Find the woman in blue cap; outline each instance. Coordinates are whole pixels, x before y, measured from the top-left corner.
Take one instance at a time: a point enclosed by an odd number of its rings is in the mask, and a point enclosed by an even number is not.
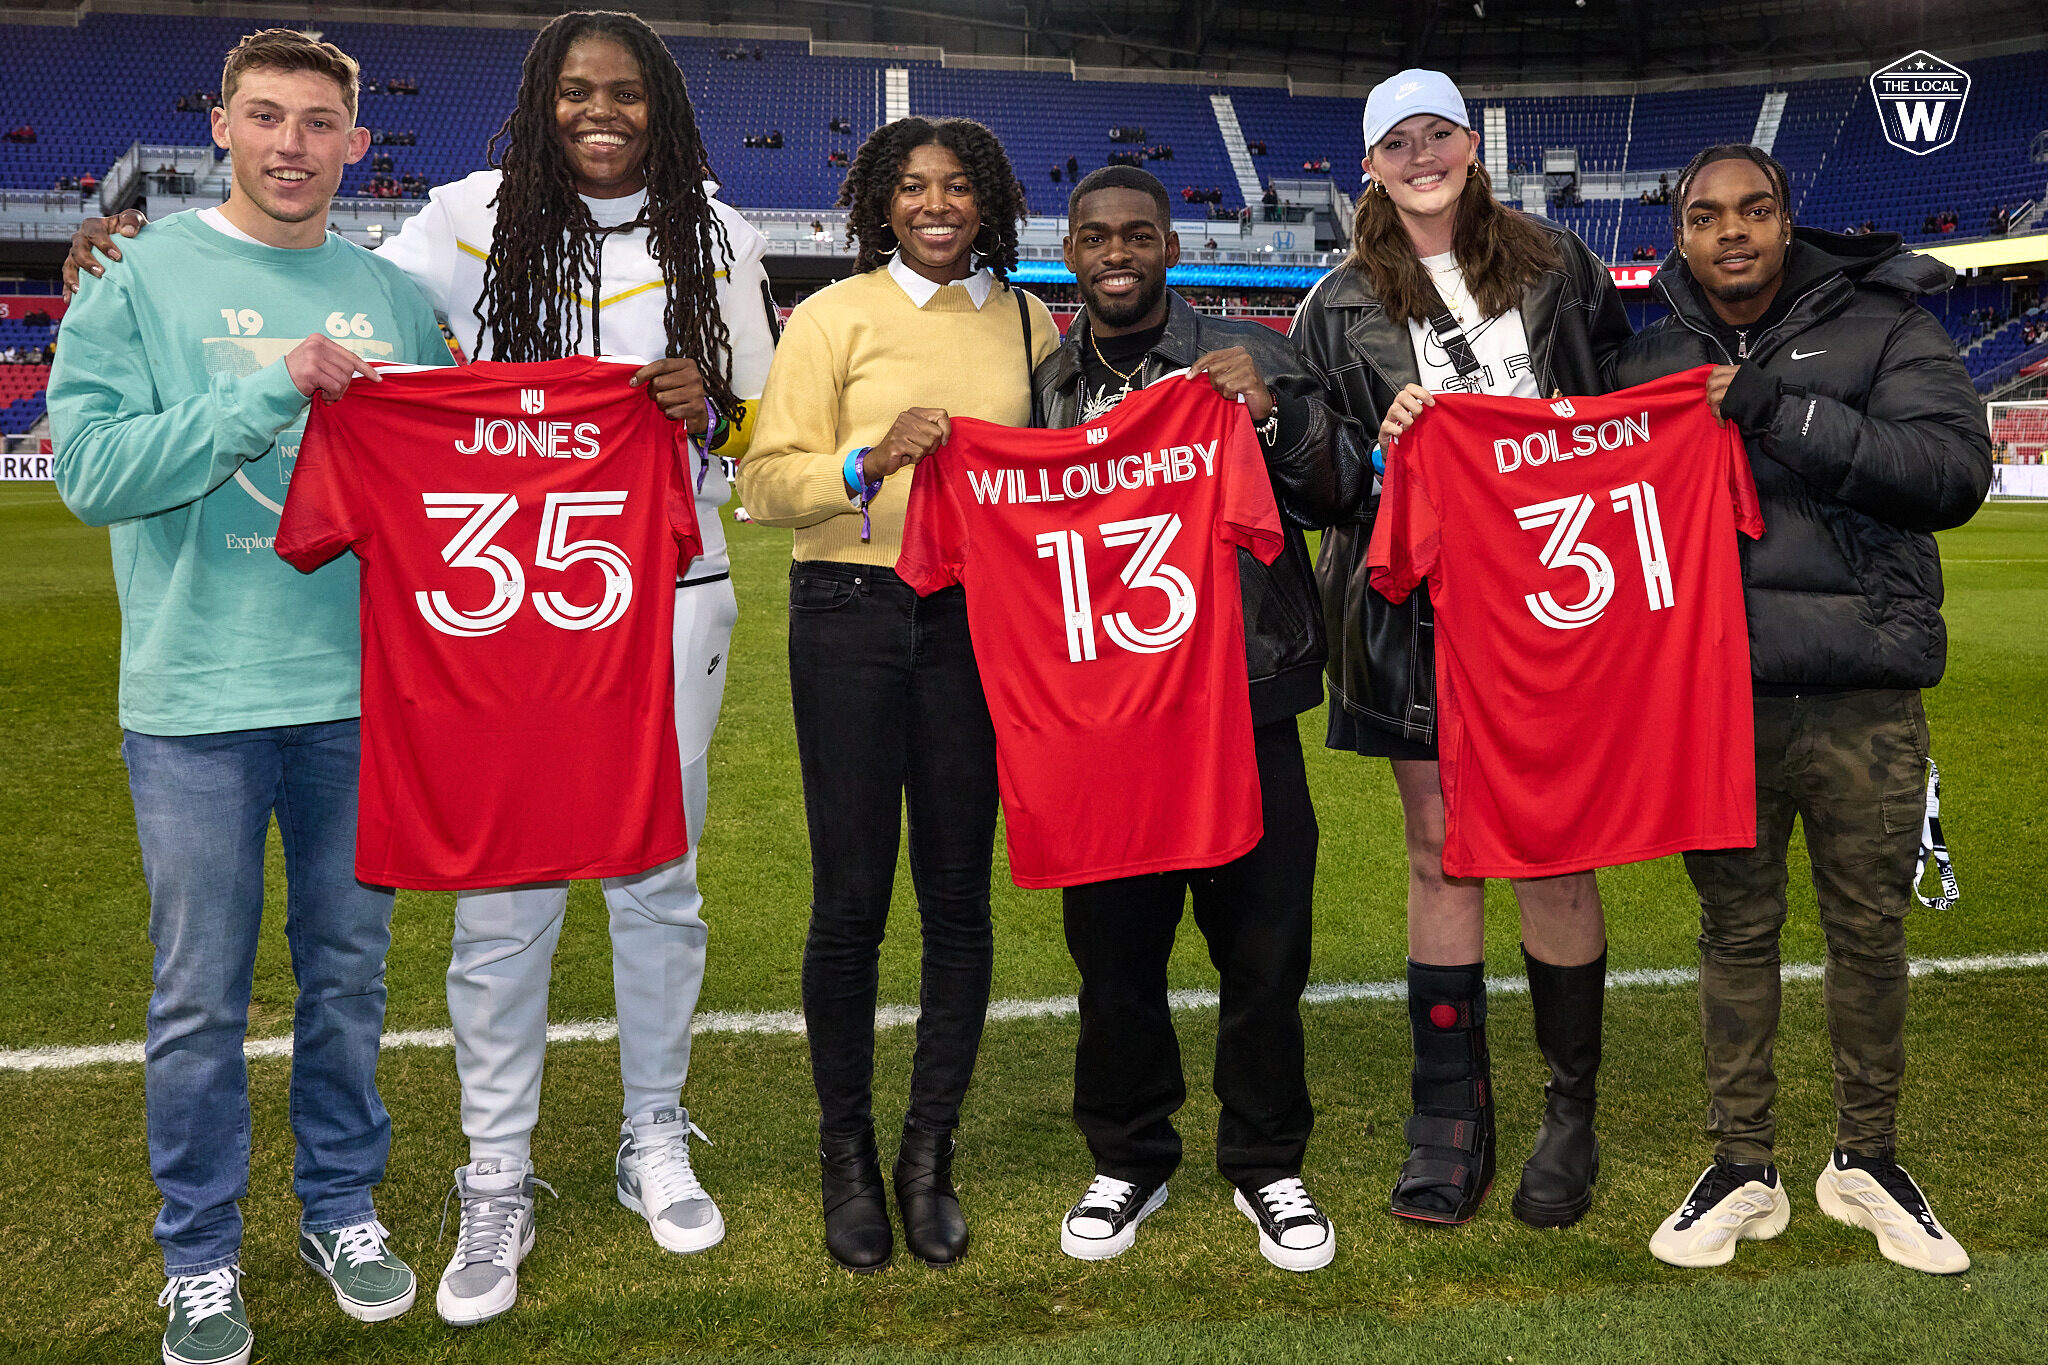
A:
[[[1605,267],[1571,231],[1508,208],[1495,198],[1465,104],[1452,80],[1439,72],[1411,68],[1373,89],[1364,116],[1366,187],[1356,207],[1352,254],[1314,289],[1298,314],[1292,336],[1351,416],[1390,442],[1442,391],[1535,398],[1602,393],[1608,360],[1630,333],[1623,307]],[[1493,1096],[1485,1032],[1483,881],[1444,876],[1445,811],[1437,760],[1432,615],[1425,589],[1394,605],[1370,587],[1366,551],[1379,501],[1377,485],[1365,518],[1325,534],[1317,572],[1333,636],[1329,746],[1390,759],[1403,806],[1408,857],[1409,1003],[1415,1055],[1408,1156],[1391,1198],[1392,1213],[1425,1222],[1461,1224],[1474,1216],[1492,1184],[1495,1166]],[[1538,1043],[1551,1071],[1544,1119],[1512,1206],[1517,1217],[1536,1226],[1568,1226],[1587,1210],[1599,1160],[1593,1125],[1605,976],[1604,918],[1593,873],[1515,881]]]

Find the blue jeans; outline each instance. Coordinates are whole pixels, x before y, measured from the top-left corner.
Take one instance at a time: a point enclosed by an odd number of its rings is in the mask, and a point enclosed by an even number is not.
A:
[[[154,982],[147,1023],[145,1086],[151,1169],[164,1202],[154,1229],[168,1275],[196,1274],[236,1262],[243,1234],[238,1200],[247,1193],[251,1119],[243,1049],[263,904],[265,839],[273,813],[280,828],[287,869],[286,932],[297,985],[289,1108],[296,1145],[294,1180],[306,1230],[319,1233],[373,1218],[371,1189],[384,1178],[391,1124],[374,1082],[386,1001],[384,977],[393,903],[392,891],[363,885],[354,878],[359,722],[349,721],[172,737],[125,733],[123,745],[151,905]]]

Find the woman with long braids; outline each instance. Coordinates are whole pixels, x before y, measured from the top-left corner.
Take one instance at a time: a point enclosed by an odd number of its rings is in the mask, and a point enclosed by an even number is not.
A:
[[[1305,300],[1292,333],[1310,367],[1326,376],[1339,403],[1387,447],[1441,391],[1537,398],[1605,393],[1604,371],[1630,329],[1606,269],[1571,232],[1506,208],[1494,198],[1465,105],[1454,84],[1440,72],[1407,69],[1372,90],[1364,118],[1368,184],[1356,210],[1353,253]],[[1391,1198],[1393,1214],[1430,1223],[1460,1224],[1474,1217],[1495,1176],[1494,1101],[1485,1030],[1483,881],[1444,876],[1445,809],[1438,766],[1431,609],[1421,589],[1397,607],[1370,587],[1366,552],[1378,501],[1376,488],[1365,517],[1325,533],[1318,572],[1332,640],[1330,746],[1390,760],[1403,808],[1408,859],[1408,995],[1414,1056],[1408,1155]],[[1545,1114],[1512,1204],[1516,1216],[1535,1226],[1569,1226],[1588,1208],[1599,1159],[1593,1125],[1605,979],[1604,917],[1594,874],[1514,881],[1539,1048],[1550,1068]]]
[[[791,315],[764,391],[759,429],[741,469],[742,498],[755,521],[796,529],[790,585],[789,667],[812,858],[813,902],[803,966],[803,1001],[818,1101],[826,1247],[835,1262],[858,1273],[882,1269],[894,1254],[871,1103],[878,954],[891,901],[903,809],[908,802],[910,864],[923,934],[920,1006],[908,1108],[893,1173],[908,1248],[928,1265],[951,1266],[965,1254],[969,1233],[950,1179],[953,1135],[976,1057],[991,981],[990,879],[998,794],[994,736],[970,642],[964,593],[957,585],[921,599],[895,572],[913,465],[946,439],[955,415],[1022,427],[1031,419],[1031,371],[1060,341],[1044,304],[1007,284],[1025,204],[1008,159],[994,135],[971,120],[906,118],[877,129],[857,152],[840,195],[858,251],[855,274],[809,297]]]
[[[631,13],[571,12],[543,28],[525,58],[516,106],[490,144],[491,169],[433,190],[428,203],[379,254],[410,275],[473,358],[525,363],[598,353],[655,358],[633,376],[671,419],[683,422],[710,452],[742,454],[772,353],[760,235],[708,192],[705,154],[681,71],[654,31]],[[691,1119],[680,1106],[707,938],[694,861],[705,824],[707,753],[724,691],[724,661],[737,613],[718,510],[730,495],[720,460],[706,455],[697,492],[704,551],[678,580],[674,624],[675,706],[690,854],[602,886],[610,917],[625,1116],[616,1157],[617,1198],[647,1221],[657,1244],[679,1254],[707,1249],[724,1238],[724,1220],[690,1165]],[[470,1161],[455,1173],[461,1208],[457,1248],[440,1281],[436,1307],[451,1325],[479,1323],[507,1311],[516,1299],[518,1266],[533,1244],[534,1175],[530,1154],[546,1042],[547,987],[567,901],[567,882],[458,892],[447,990]],[[66,265],[100,274],[93,248],[119,260],[105,220],[88,220]],[[124,216],[117,230],[132,236],[143,220]]]

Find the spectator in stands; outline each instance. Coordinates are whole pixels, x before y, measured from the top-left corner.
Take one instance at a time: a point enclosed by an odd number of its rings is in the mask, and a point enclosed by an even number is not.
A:
[[[1296,718],[1320,705],[1321,634],[1298,623],[1319,619],[1311,561],[1300,530],[1290,528],[1272,565],[1239,557],[1263,834],[1255,849],[1219,867],[1155,873],[1072,886],[1062,892],[1066,938],[1082,980],[1073,1110],[1093,1159],[1094,1179],[1061,1224],[1062,1250],[1088,1260],[1118,1254],[1161,1200],[1182,1153],[1171,1119],[1186,1093],[1166,988],[1168,959],[1188,895],[1232,1005],[1218,1025],[1213,1079],[1222,1107],[1215,1157],[1267,1260],[1297,1272],[1321,1268],[1335,1255],[1336,1233],[1300,1179],[1313,1113],[1304,1064],[1300,1000],[1309,973],[1317,835]],[[1263,325],[1203,317],[1165,284],[1180,255],[1164,187],[1150,173],[1107,167],[1090,175],[1071,195],[1064,253],[1086,307],[1061,347],[1035,371],[1042,424],[1064,428],[1098,422],[1135,391],[1173,371],[1189,369],[1247,408],[1275,494],[1291,512],[1288,525],[1325,525],[1351,515],[1371,474],[1357,429],[1329,409],[1330,397],[1287,341]]]
[[[1270,222],[1277,221],[1280,198],[1276,188],[1269,182],[1266,186],[1261,196],[1264,220]]]
[[[1378,430],[1383,447],[1401,436],[1438,391],[1533,398],[1606,392],[1605,370],[1631,329],[1608,269],[1571,231],[1508,209],[1495,198],[1463,98],[1443,73],[1408,69],[1374,87],[1364,117],[1367,183],[1356,208],[1351,256],[1304,301],[1293,332],[1312,371],[1337,377],[1338,409]],[[1391,1198],[1395,1215],[1432,1223],[1462,1223],[1474,1217],[1495,1176],[1494,1091],[1487,1061],[1483,882],[1443,877],[1444,805],[1439,774],[1430,605],[1421,589],[1398,607],[1365,585],[1369,519],[1325,531],[1319,567],[1323,598],[1344,634],[1332,644],[1330,746],[1392,759],[1408,849],[1409,1009],[1415,1060],[1409,1154]],[[1536,1226],[1569,1226],[1589,1207],[1599,1157],[1594,1125],[1606,967],[1603,912],[1594,874],[1514,880],[1538,1046],[1551,1072],[1544,1115],[1511,1208],[1517,1217]],[[1453,329],[1464,342],[1452,349],[1440,338]]]
[[[849,163],[849,155],[845,150],[835,148],[828,152],[828,166],[839,168],[847,167]]]
[[[828,123],[828,131],[837,134],[851,134],[852,128],[850,121],[842,116],[833,116]]]
[[[1676,182],[1673,255],[1660,273],[1673,310],[1624,349],[1616,379],[1626,386],[1711,363],[1704,394],[1716,417],[1734,421],[1750,454],[1765,531],[1754,552],[1742,556],[1755,696],[1756,846],[1684,855],[1701,907],[1699,991],[1714,1160],[1649,1244],[1657,1257],[1681,1267],[1725,1264],[1743,1240],[1773,1237],[1790,1216],[1775,1154],[1773,1050],[1780,1024],[1780,936],[1787,913],[1787,850],[1795,819],[1802,827],[1827,950],[1823,994],[1833,1061],[1836,1141],[1816,1187],[1821,1210],[1874,1233],[1885,1257],[1926,1273],[1960,1273],[1970,1262],[1896,1158],[1909,980],[1905,918],[1912,904],[1929,744],[1920,690],[1941,680],[1946,654],[1937,532],[1965,524],[1984,500],[1991,473],[1984,408],[1948,334],[1916,300],[1951,288],[1954,271],[1889,234],[1853,239],[1793,225],[1785,168],[1753,145],[1707,147]]]
[[[37,140],[37,133],[33,125],[25,123],[11,130],[5,134],[5,140],[10,143],[25,144],[34,144]]]
[[[1062,176],[1062,171],[1060,166],[1056,163],[1051,165],[1049,172],[1049,178],[1051,182],[1056,184],[1061,182]]]
[[[822,243],[829,240],[829,233],[821,219],[813,219],[810,225],[810,229],[813,240]]]
[[[1078,183],[1080,167],[1077,158],[1070,154],[1064,164],[1067,177],[1070,182]]]
[[[1018,261],[1017,225],[1026,210],[1010,163],[995,135],[971,120],[910,118],[884,125],[863,142],[839,196],[858,255],[854,274],[799,304],[775,353],[756,441],[741,469],[743,503],[758,523],[796,528],[789,636],[790,680],[811,842],[813,895],[802,977],[803,1008],[818,1099],[825,1243],[835,1263],[862,1272],[888,1264],[894,1247],[872,1119],[877,961],[892,897],[905,797],[924,947],[917,1038],[893,1180],[907,1245],[926,1264],[953,1265],[967,1249],[969,1232],[951,1181],[953,1139],[985,1020],[993,958],[989,892],[998,795],[994,741],[959,586],[921,597],[895,574],[913,465],[946,439],[951,417],[968,416],[1018,427],[1031,419],[1031,368],[1060,344],[1046,307],[1004,282]]]
[[[397,1317],[415,1302],[415,1275],[386,1245],[371,1194],[385,1176],[392,1124],[375,1086],[394,898],[354,877],[359,714],[356,572],[341,563],[304,576],[248,552],[269,545],[286,488],[279,466],[316,395],[333,402],[368,364],[323,332],[331,310],[363,319],[391,360],[444,365],[448,358],[430,309],[387,262],[325,237],[326,210],[345,169],[367,146],[355,124],[357,66],[334,47],[276,28],[249,36],[228,55],[213,135],[234,159],[229,200],[156,230],[121,277],[87,285],[65,317],[65,361],[49,384],[57,491],[84,522],[110,528],[122,608],[120,719],[156,950],[144,1059],[149,1166],[164,1199],[155,1227],[166,1271],[164,1361],[248,1361],[253,1337],[241,1292],[242,1194],[249,1184],[251,1111],[243,1046],[264,903],[264,836],[275,810],[285,845],[288,938],[297,986],[291,1084],[301,1256],[329,1279],[345,1312],[367,1322]],[[220,312],[259,303],[281,342],[223,340]],[[267,647],[225,674],[219,662],[259,636]],[[264,173],[285,156],[308,174],[293,184]]]

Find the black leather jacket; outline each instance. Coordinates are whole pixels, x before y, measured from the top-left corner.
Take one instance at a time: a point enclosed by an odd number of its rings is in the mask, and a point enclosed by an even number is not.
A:
[[[1325,532],[1316,568],[1328,633],[1341,643],[1331,653],[1328,672],[1332,701],[1357,719],[1423,744],[1436,742],[1433,614],[1423,587],[1397,606],[1371,588],[1365,559],[1380,492],[1377,480],[1350,520]],[[1364,273],[1348,264],[1335,269],[1314,287],[1297,312],[1291,334],[1307,367],[1324,381],[1340,411],[1360,426],[1369,444],[1376,436],[1386,408],[1404,385],[1421,382],[1408,328],[1390,321]],[[1544,395],[1599,395],[1612,387],[1605,376],[1619,347],[1631,335],[1626,313],[1606,268],[1570,230],[1541,222],[1553,239],[1561,263],[1530,285],[1519,305],[1537,380]]]
[[[1743,431],[1762,506],[1765,534],[1740,543],[1753,675],[1759,684],[1921,689],[1941,680],[1946,654],[1941,567],[1933,533],[1967,522],[1986,496],[1992,468],[1983,407],[1946,331],[1915,299],[1946,290],[1955,278],[1949,266],[1903,249],[1896,234],[1841,235],[1797,227],[1782,287],[1795,299],[1781,322],[1754,337],[1721,408]],[[1624,386],[1702,364],[1732,363],[1683,261],[1674,255],[1660,268],[1656,282],[1675,311],[1624,347],[1616,373]]]
[[[1321,702],[1320,674],[1328,652],[1313,571],[1300,527],[1322,525],[1349,515],[1371,477],[1366,447],[1356,427],[1331,411],[1322,385],[1305,370],[1288,339],[1263,323],[1203,316],[1170,289],[1168,323],[1159,343],[1145,358],[1139,377],[1147,383],[1216,350],[1240,345],[1252,355],[1265,381],[1278,398],[1279,430],[1273,444],[1260,443],[1286,531],[1282,551],[1269,566],[1241,549],[1239,565],[1253,721],[1258,726],[1297,715]],[[1061,348],[1036,367],[1039,420],[1047,427],[1068,427],[1078,422],[1082,387],[1081,354],[1088,331],[1085,311],[1075,319]]]

